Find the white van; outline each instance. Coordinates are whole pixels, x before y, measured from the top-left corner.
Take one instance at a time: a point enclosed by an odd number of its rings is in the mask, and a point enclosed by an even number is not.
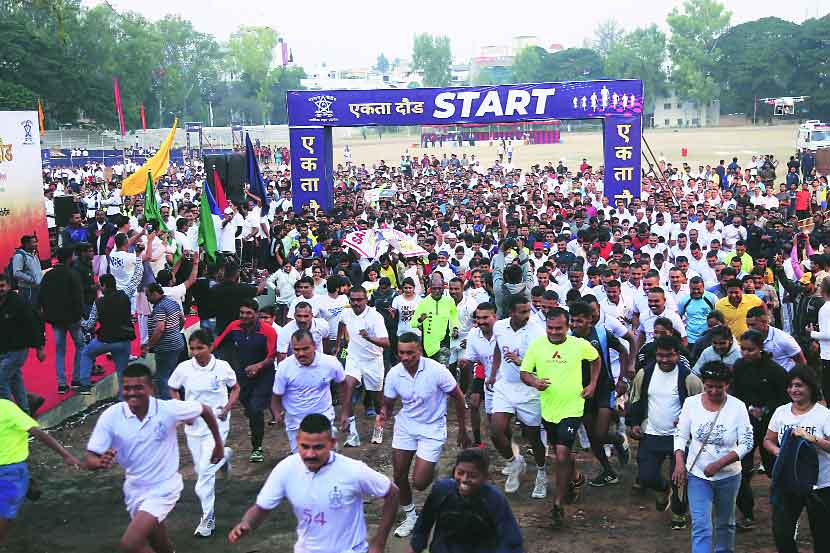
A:
[[[830,148],[830,124],[822,122],[818,120],[809,120],[799,127],[797,135],[796,151],[801,153],[804,149],[814,152],[820,148]]]

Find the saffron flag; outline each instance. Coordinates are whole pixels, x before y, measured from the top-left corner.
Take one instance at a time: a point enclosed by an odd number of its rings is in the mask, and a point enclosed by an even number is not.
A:
[[[222,217],[222,211],[219,207],[214,197],[210,187],[206,184],[204,187],[204,192],[207,197],[209,207],[211,213],[217,216]]]
[[[205,255],[210,261],[215,261],[217,246],[217,240],[212,209],[209,199],[209,188],[207,185],[204,190],[208,193],[201,194],[200,203],[200,216],[198,232],[198,245],[204,249]]]
[[[44,113],[42,103],[40,97],[38,100],[38,106],[39,128],[40,134],[41,136],[45,135]]]
[[[114,92],[116,112],[119,120],[121,137],[122,135],[123,137],[126,133],[123,110],[118,79],[114,77]]]
[[[147,129],[146,120],[145,108],[143,102],[141,103],[140,112],[140,116],[142,125],[142,129],[145,130]]]
[[[147,223],[153,223],[156,229],[163,231],[169,231],[161,217],[160,210],[158,206],[151,174],[148,171],[145,191],[144,206],[144,215]]]
[[[129,196],[140,194],[145,191],[145,184],[143,175],[150,172],[152,180],[156,180],[161,176],[167,173],[170,162],[170,152],[175,136],[178,120],[176,119],[169,134],[161,145],[158,151],[151,157],[134,173],[125,178],[122,183],[122,195]]]
[[[228,206],[228,202],[220,177],[216,168],[214,166],[213,174],[213,178],[215,194],[215,202],[221,212],[216,213],[221,216],[224,211]],[[209,186],[205,187],[209,189]]]
[[[260,170],[251,139],[249,133],[246,134],[247,180],[249,184],[250,193],[258,197],[261,201],[261,213],[265,214],[269,212],[269,202],[263,179]]]

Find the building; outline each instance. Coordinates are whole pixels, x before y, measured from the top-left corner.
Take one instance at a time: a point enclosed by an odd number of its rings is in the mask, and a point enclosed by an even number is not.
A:
[[[718,126],[720,121],[720,107],[719,100],[715,100],[702,107],[693,101],[680,99],[673,91],[665,96],[657,96],[654,101],[654,113],[652,117],[652,124],[654,128],[681,128],[709,126]]]

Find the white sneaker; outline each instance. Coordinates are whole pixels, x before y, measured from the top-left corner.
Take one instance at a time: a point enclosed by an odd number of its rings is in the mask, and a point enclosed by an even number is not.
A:
[[[417,521],[417,514],[414,509],[411,511],[407,512],[406,516],[404,520],[396,529],[394,533],[396,537],[408,537],[413,531]]]
[[[344,446],[347,447],[360,447],[361,443],[359,434],[355,433],[349,435],[348,439],[345,441]]]
[[[502,475],[508,476],[510,473],[510,471],[511,463],[508,462],[500,471]]]
[[[374,427],[373,434],[371,440],[371,444],[382,444],[384,431],[383,427]]]
[[[532,498],[539,499],[546,498],[547,494],[547,478],[546,474],[537,472],[534,488],[531,495]]]
[[[210,537],[212,534],[215,526],[215,522],[213,513],[203,516],[201,520],[194,533],[196,535],[203,537]]]
[[[526,467],[526,463],[523,457],[516,457],[510,467],[510,472],[505,483],[505,493],[515,493],[518,489],[520,485],[520,476],[524,471]]]

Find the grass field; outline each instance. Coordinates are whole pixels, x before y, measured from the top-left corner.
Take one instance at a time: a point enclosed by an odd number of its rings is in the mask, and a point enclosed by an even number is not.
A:
[[[728,164],[733,156],[738,157],[741,164],[745,166],[751,159],[751,155],[771,153],[784,164],[794,154],[797,125],[721,127],[690,129],[645,129],[644,136],[655,156],[677,164],[686,161],[693,166],[709,164],[716,165],[720,159],[725,159]],[[387,164],[396,164],[405,151],[422,156],[425,151],[430,155],[435,154],[440,158],[444,153],[473,154],[484,163],[491,164],[496,157],[496,146],[481,142],[474,147],[452,147],[447,144],[442,148],[420,149],[418,136],[387,135],[380,140],[373,134],[366,141],[359,137],[345,138],[335,137],[334,153],[335,163],[343,162],[343,145],[349,144],[354,162],[372,164],[383,158]],[[595,167],[602,163],[602,136],[600,132],[569,132],[562,131],[562,143],[550,145],[514,145],[514,164],[520,167],[527,168],[535,164],[556,163],[562,158],[570,168],[576,168],[584,156]],[[688,158],[681,157],[681,148],[688,148]]]

